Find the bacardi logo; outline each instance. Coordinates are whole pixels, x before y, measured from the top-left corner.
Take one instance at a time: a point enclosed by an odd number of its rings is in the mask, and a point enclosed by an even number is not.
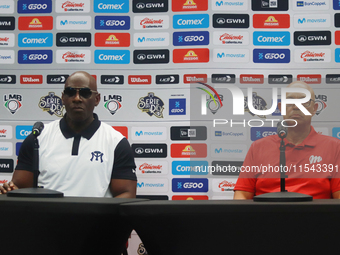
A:
[[[161,98],[157,97],[153,92],[149,92],[147,96],[143,97],[140,98],[137,105],[138,109],[139,109],[143,112],[147,113],[149,116],[153,116],[153,115],[158,118],[163,118],[164,103]]]
[[[112,114],[110,115],[114,115],[122,106],[121,101],[122,103],[122,96],[120,95],[104,95],[104,108],[105,108]]]
[[[7,110],[9,110],[11,114],[15,114],[22,106],[22,103],[23,99],[22,95],[18,94],[5,94],[3,100],[4,98],[4,105]]]
[[[49,92],[47,96],[45,96],[41,97],[39,102],[38,105],[42,110],[48,113],[52,116],[52,115],[56,115],[58,117],[63,117],[63,113],[64,107],[62,103],[62,99],[60,97],[56,96],[54,92]]]

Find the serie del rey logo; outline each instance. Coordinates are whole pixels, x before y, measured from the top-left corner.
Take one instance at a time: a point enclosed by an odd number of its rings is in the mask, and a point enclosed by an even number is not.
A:
[[[41,97],[39,102],[38,105],[42,110],[47,112],[51,115],[55,115],[59,117],[63,117],[63,111],[64,107],[62,103],[62,99],[60,97],[56,96],[54,92],[49,92],[47,96],[45,96]]]
[[[256,92],[253,92],[252,97],[252,101],[250,101],[256,109],[261,110],[267,110],[267,104],[265,100],[262,97],[258,96]],[[244,100],[245,110],[247,112],[249,112],[252,116],[256,115],[250,111],[248,107],[248,97],[246,96]],[[257,115],[262,118],[266,118],[266,116],[264,115]]]
[[[146,112],[149,116],[153,116],[153,115],[158,118],[163,118],[164,102],[152,92],[149,92],[147,96],[143,97],[140,98],[138,103],[137,105],[138,109],[142,110],[142,112]]]

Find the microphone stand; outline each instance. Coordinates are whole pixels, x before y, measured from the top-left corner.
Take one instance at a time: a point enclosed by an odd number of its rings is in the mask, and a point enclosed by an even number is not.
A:
[[[280,192],[276,192],[261,194],[263,195],[254,196],[253,200],[257,202],[295,202],[312,201],[313,197],[312,196],[300,193],[292,192],[288,192],[285,188],[285,180],[288,176],[286,175],[284,170],[286,165],[286,157],[285,153],[286,147],[284,141],[285,136],[280,136],[281,139],[280,146]]]
[[[281,192],[287,192],[287,190],[285,190],[285,178],[289,177],[286,174],[285,176],[284,168],[286,165],[286,159],[285,152],[286,146],[285,146],[283,138],[282,137],[280,144],[280,173],[281,181],[280,179]]]
[[[39,162],[39,145],[37,137],[38,137],[40,133],[38,132],[32,132],[33,134],[34,140],[33,161],[33,187],[31,188],[25,188],[9,191],[6,196],[13,197],[40,197],[51,198],[62,197],[65,195],[61,192],[49,189],[46,189],[42,187],[38,187]]]

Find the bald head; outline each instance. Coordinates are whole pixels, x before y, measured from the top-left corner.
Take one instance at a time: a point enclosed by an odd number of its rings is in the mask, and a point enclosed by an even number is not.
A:
[[[71,86],[70,84],[75,85],[77,85],[77,87],[89,87],[91,90],[96,91],[97,91],[97,86],[95,78],[88,73],[84,71],[76,71],[68,77],[65,83],[65,88]]]
[[[295,81],[293,82],[286,87],[297,88],[302,88],[308,90],[311,94],[311,99],[314,99],[315,98],[315,94],[313,89],[306,83],[302,81]]]

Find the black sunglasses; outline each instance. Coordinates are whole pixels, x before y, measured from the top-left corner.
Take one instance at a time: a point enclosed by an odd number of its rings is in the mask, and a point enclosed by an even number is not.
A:
[[[73,97],[77,94],[77,90],[79,92],[79,96],[80,96],[87,99],[88,97],[89,99],[92,95],[92,93],[99,93],[96,91],[94,91],[89,88],[78,88],[66,87],[63,92],[64,94],[65,95],[69,97]]]

